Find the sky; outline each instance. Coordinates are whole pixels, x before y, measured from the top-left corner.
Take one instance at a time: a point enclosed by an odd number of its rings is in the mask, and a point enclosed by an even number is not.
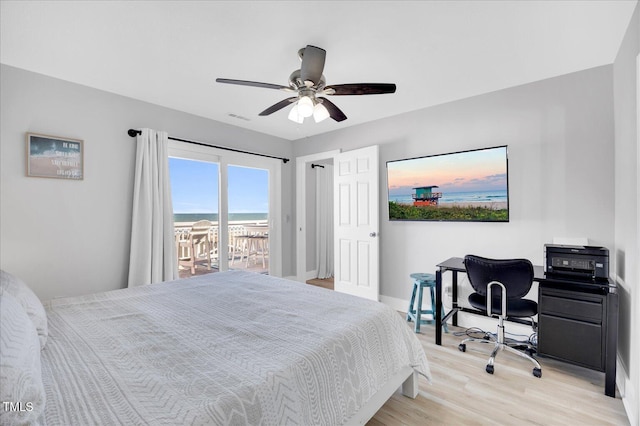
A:
[[[169,158],[169,163],[173,208],[174,213],[218,213],[218,164],[177,158]],[[235,166],[229,166],[228,173],[229,213],[268,213],[268,170],[257,169]]]
[[[397,195],[412,194],[414,187],[429,186],[438,186],[438,192],[457,192],[503,190],[507,190],[507,147],[499,147],[487,149],[425,157],[407,160],[387,162],[389,195]]]

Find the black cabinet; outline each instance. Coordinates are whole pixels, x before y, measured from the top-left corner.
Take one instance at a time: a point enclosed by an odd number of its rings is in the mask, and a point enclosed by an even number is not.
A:
[[[541,280],[539,287],[538,340],[538,355],[547,356],[606,373],[605,393],[610,396],[615,396],[615,368],[617,345],[618,300],[614,287],[607,285],[600,285],[570,281],[550,280]]]
[[[593,295],[572,291],[542,288],[539,295],[538,340],[538,354],[553,357],[569,362],[600,371],[604,371],[604,365],[606,342],[606,330],[603,326],[606,315],[605,297],[601,295]]]

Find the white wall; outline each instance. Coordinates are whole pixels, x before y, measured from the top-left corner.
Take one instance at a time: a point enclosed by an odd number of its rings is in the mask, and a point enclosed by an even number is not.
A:
[[[1,156],[0,267],[25,279],[41,299],[121,288],[127,285],[135,143],[126,133],[127,129],[146,127],[167,131],[173,136],[292,158],[292,143],[288,141],[221,123],[3,65],[0,74],[0,150]],[[84,140],[85,179],[81,181],[72,181],[26,177],[25,132],[35,132]],[[294,269],[293,257],[292,198],[290,191],[282,191],[283,275],[290,275]],[[282,181],[287,190],[293,180],[295,161],[283,165]]]
[[[615,266],[613,270],[618,285],[620,302],[619,341],[618,350],[623,376],[618,382],[632,424],[638,424],[640,420],[640,301],[640,268],[638,264],[640,256],[639,200],[638,191],[640,186],[638,166],[640,159],[638,135],[638,97],[640,96],[638,80],[640,73],[638,66],[638,56],[640,52],[640,8],[637,6],[615,61],[613,79],[614,83],[615,151]]]
[[[437,263],[452,256],[462,256],[469,253],[498,257],[525,257],[540,265],[543,260],[543,245],[555,236],[587,236],[596,244],[614,248],[614,185],[612,67],[606,66],[392,117],[295,142],[295,156],[340,148],[347,150],[374,144],[380,144],[381,200],[386,200],[386,161],[404,158],[508,144],[509,163],[510,223],[389,222],[386,201],[381,206],[380,248],[381,295],[408,300],[410,288],[409,273],[434,271]]]

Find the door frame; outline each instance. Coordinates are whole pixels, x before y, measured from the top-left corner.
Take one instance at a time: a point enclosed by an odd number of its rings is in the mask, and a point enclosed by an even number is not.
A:
[[[337,154],[341,153],[341,150],[333,150],[320,153],[298,157],[296,159],[296,256],[296,281],[305,283],[307,279],[306,261],[307,249],[306,227],[307,229],[306,202],[306,171],[311,163],[334,158]]]

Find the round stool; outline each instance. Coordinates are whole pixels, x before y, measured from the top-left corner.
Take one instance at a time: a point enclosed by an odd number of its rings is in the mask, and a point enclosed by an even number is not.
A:
[[[420,332],[420,325],[423,324],[432,323],[435,318],[435,293],[436,279],[434,274],[426,273],[413,273],[409,276],[413,279],[413,288],[406,319],[408,321],[414,320],[415,324],[415,331],[416,333]],[[423,288],[428,287],[430,291],[431,301],[431,309],[422,310]],[[421,319],[422,315],[431,315],[431,319]],[[445,332],[448,332],[448,328],[446,323],[443,323],[443,328]],[[414,308],[414,302],[416,302],[416,295],[417,297],[417,306]],[[444,306],[442,309],[442,316],[444,316]]]

